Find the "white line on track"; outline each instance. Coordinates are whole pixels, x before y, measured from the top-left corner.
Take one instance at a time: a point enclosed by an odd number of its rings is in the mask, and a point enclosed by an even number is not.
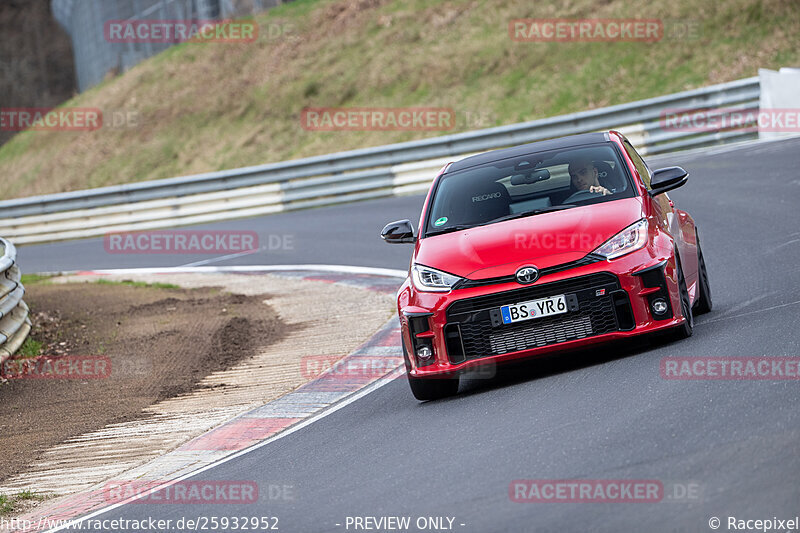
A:
[[[254,250],[249,250],[232,254],[229,254],[195,262],[183,265],[180,265],[180,267],[189,267],[205,265],[211,263],[222,261],[256,253],[262,249],[256,249]]]
[[[405,279],[408,275],[406,271],[393,269],[339,265],[313,264],[301,264],[297,265],[247,265],[225,266],[192,266],[125,268],[117,269],[80,270],[49,273],[42,274],[53,274],[66,275],[78,272],[89,272],[101,274],[117,274],[200,273],[243,272],[315,271],[348,274],[361,274],[392,277]]]
[[[720,318],[724,318],[728,316],[738,312],[746,308],[755,303],[770,297],[774,295],[779,293],[779,291],[770,291],[772,292],[765,293],[741,303],[725,311],[720,315],[716,316],[715,319]]]
[[[715,322],[722,320],[729,320],[743,317],[758,313],[769,311],[786,307],[800,304],[800,300],[796,301],[783,304],[776,305],[731,316],[723,316],[710,320],[699,322],[698,325],[703,325]]]
[[[793,239],[788,241],[774,247],[767,250],[767,253],[771,253],[774,252],[779,249],[784,247],[795,243],[800,242],[800,239]]]

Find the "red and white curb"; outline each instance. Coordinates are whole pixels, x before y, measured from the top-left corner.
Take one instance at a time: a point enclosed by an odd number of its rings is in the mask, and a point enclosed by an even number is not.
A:
[[[147,484],[148,489],[130,498],[109,505],[108,488],[101,485],[83,493],[72,495],[52,505],[20,517],[18,523],[25,522],[34,526],[19,531],[37,531],[42,529],[41,524],[62,524],[48,531],[58,531],[75,525],[79,520],[97,516],[259,448],[305,427],[389,383],[404,372],[399,322],[396,317],[390,320],[366,342],[319,376],[290,393],[243,414],[187,442],[179,448],[125,474],[124,479],[114,479],[115,483],[128,481]],[[313,265],[298,265],[293,268],[282,266],[274,270],[269,267],[209,267],[181,268],[180,272],[234,272],[242,274],[270,273],[275,275],[349,285],[386,293],[395,293],[398,287],[400,274],[405,277],[404,272],[344,267],[336,271],[336,267],[316,271]],[[79,274],[171,273],[178,269],[85,270]],[[341,373],[338,369],[349,367],[382,369],[378,372]]]

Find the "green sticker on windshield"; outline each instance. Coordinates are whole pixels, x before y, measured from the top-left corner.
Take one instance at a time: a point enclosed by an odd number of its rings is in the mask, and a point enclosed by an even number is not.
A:
[[[448,219],[447,217],[442,217],[438,219],[437,219],[434,224],[436,226],[440,226],[446,223]]]

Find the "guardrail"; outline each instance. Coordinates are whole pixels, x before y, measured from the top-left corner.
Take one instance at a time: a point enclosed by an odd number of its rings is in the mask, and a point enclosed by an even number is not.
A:
[[[0,238],[0,364],[16,352],[26,339],[31,329],[31,324],[28,307],[22,299],[25,290],[20,281],[21,274],[16,262],[16,250],[13,244],[4,239]]]
[[[113,231],[137,231],[247,217],[318,206],[425,191],[437,170],[448,161],[478,152],[577,133],[614,129],[622,131],[646,155],[745,140],[757,137],[753,122],[740,124],[735,130],[697,132],[690,129],[666,129],[662,127],[662,113],[669,109],[725,109],[758,110],[760,92],[759,77],[753,77],[732,82],[614,106],[516,124],[421,140],[212,173],[11,200],[0,202],[0,232],[19,244],[98,236]]]

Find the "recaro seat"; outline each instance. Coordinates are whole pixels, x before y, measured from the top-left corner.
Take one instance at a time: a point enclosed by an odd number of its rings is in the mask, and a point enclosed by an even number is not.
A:
[[[451,202],[451,209],[449,225],[463,224],[470,225],[481,223],[510,214],[510,208],[511,198],[505,186],[499,183],[495,182],[487,186],[483,184],[477,185],[466,183],[461,186]]]
[[[598,169],[598,180],[599,184],[612,192],[618,192],[626,189],[624,180],[619,170],[620,169],[613,169],[609,163],[602,161],[593,161],[594,166]]]

